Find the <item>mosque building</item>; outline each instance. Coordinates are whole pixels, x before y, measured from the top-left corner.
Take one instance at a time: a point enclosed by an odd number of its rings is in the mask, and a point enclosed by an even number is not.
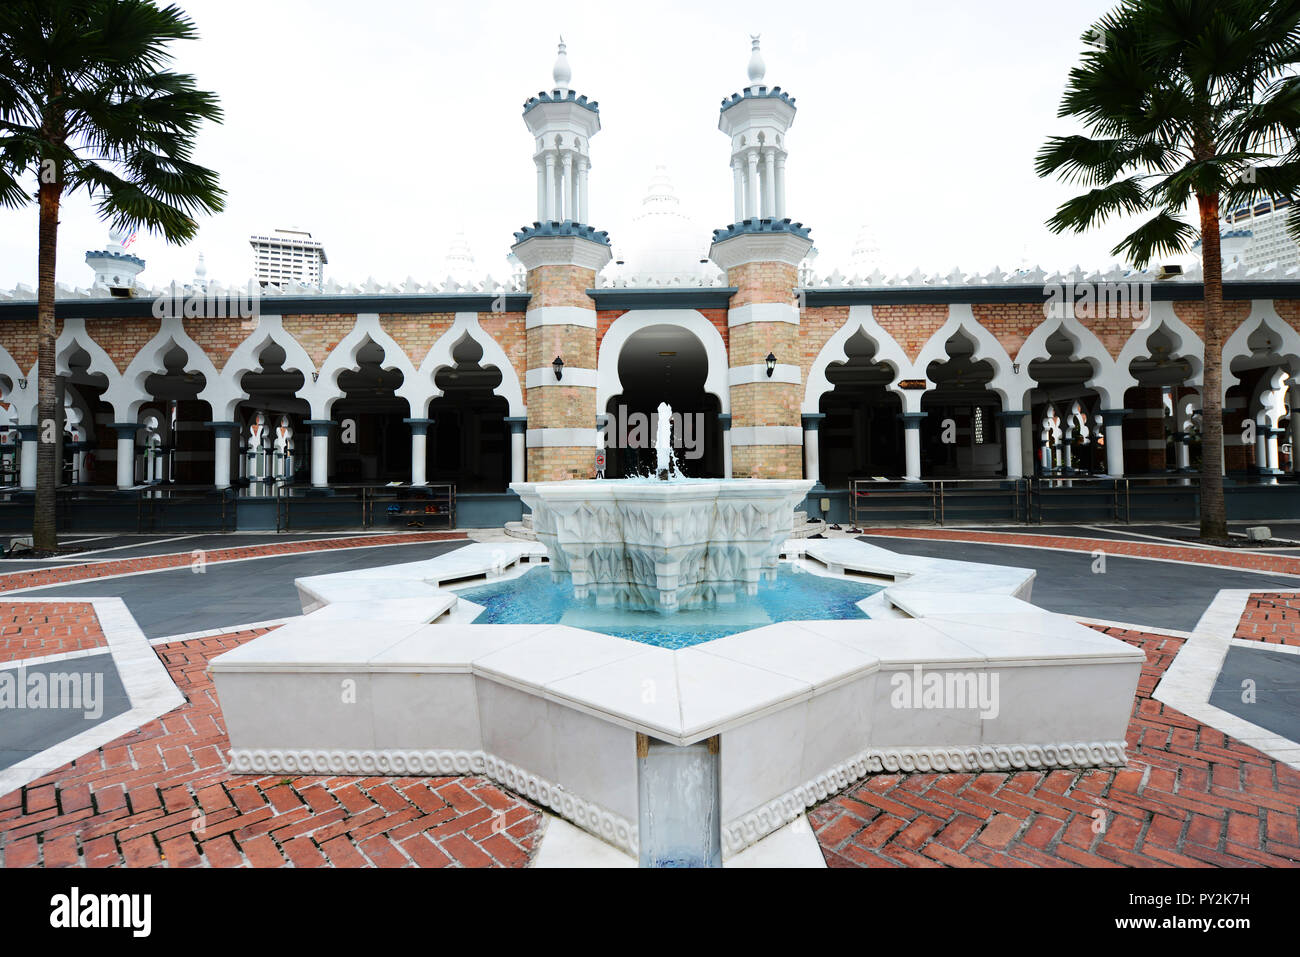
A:
[[[867,229],[827,273],[786,184],[816,175],[815,159],[798,154],[796,96],[772,83],[755,38],[744,86],[720,99],[717,162],[730,162],[732,221],[711,230],[684,210],[665,168],[657,168],[626,233],[615,241],[598,227],[608,206],[596,171],[601,105],[576,89],[562,43],[549,89],[525,100],[521,116],[532,140],[537,204],[508,245],[512,266],[483,277],[462,234],[452,240],[436,284],[344,285],[332,277],[225,290],[200,273],[182,287],[148,290],[122,235],[86,257],[96,276],[90,289],[58,288],[57,360],[65,483],[127,490],[148,483],[225,490],[252,503],[287,488],[320,495],[358,484],[453,485],[462,526],[502,525],[521,516],[510,482],[626,475],[646,469],[648,452],[622,426],[667,401],[694,442],[678,456],[686,475],[816,479],[807,510],[840,520],[853,481],[1174,475],[1199,461],[1202,293],[1197,269],[1050,274],[1034,267],[979,275],[885,277],[878,272],[879,240]],[[1290,416],[1300,355],[1300,276],[1236,261],[1225,274],[1225,467],[1238,480],[1295,471],[1300,416]],[[37,360],[35,291],[21,287],[0,295],[0,424],[5,482],[35,487]]]

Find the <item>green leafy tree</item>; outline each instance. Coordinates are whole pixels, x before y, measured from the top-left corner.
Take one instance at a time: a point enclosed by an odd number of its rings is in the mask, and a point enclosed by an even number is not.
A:
[[[1266,197],[1294,197],[1300,189],[1300,83],[1293,71],[1300,54],[1300,3],[1295,0],[1131,0],[1116,7],[1082,37],[1085,47],[1080,64],[1071,70],[1058,116],[1079,120],[1090,135],[1051,136],[1037,155],[1036,172],[1090,188],[1062,205],[1047,224],[1054,232],[1087,230],[1115,216],[1147,217],[1112,250],[1142,269],[1157,255],[1186,253],[1200,235],[1204,283],[1203,458],[1201,488],[1201,537],[1227,539],[1223,486],[1222,353],[1224,338],[1220,211]],[[1300,237],[1300,222],[1293,217],[1289,227]]]
[[[202,120],[222,121],[216,96],[197,89],[193,76],[171,71],[170,42],[197,38],[195,26],[177,6],[159,7],[146,0],[5,0],[0,5],[0,204],[11,207],[38,204],[38,426],[37,481],[33,534],[36,550],[55,550],[56,444],[47,440],[57,419],[55,281],[59,211],[64,197],[82,191],[90,197],[100,216],[122,231],[149,230],[174,243],[185,243],[197,235],[196,215],[221,211],[225,200],[216,173],[191,161]]]

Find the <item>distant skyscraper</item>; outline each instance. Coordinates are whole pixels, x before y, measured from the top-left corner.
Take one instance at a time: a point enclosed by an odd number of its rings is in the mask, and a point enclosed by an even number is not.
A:
[[[1287,221],[1293,209],[1292,201],[1283,199],[1257,201],[1253,206],[1244,206],[1228,211],[1223,218],[1223,231],[1247,231],[1248,235],[1241,258],[1247,268],[1274,264],[1283,269],[1300,265],[1300,245],[1287,234]]]
[[[312,239],[310,232],[277,228],[272,235],[252,235],[249,240],[254,252],[254,276],[261,285],[282,285],[294,282],[315,286],[321,285],[323,278],[323,267],[328,261],[322,242]]]

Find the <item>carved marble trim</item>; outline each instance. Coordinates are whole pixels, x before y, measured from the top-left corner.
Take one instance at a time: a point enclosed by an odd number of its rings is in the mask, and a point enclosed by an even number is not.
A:
[[[868,774],[885,771],[924,772],[995,771],[1034,768],[1069,768],[1126,765],[1125,741],[1114,741],[990,746],[986,745],[921,748],[869,748],[788,792],[725,824],[722,830],[723,854],[731,856],[798,818],[808,808],[838,792]]]
[[[232,748],[226,768],[233,773],[290,773],[347,775],[427,775],[470,774],[484,776],[538,803],[634,857],[638,856],[638,841],[636,824],[571,792],[556,784],[485,751],[398,749],[256,749]]]

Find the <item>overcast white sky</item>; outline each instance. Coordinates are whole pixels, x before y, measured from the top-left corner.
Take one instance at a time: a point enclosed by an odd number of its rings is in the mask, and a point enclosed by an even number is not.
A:
[[[220,95],[227,121],[204,131],[197,159],[217,170],[229,194],[226,212],[204,221],[197,240],[179,249],[144,234],[131,250],[149,261],[142,280],[151,285],[190,278],[199,252],[205,253],[209,278],[244,283],[251,273],[250,233],[291,225],[309,230],[327,246],[329,277],[347,281],[435,279],[454,232],[464,229],[481,271],[503,278],[513,231],[535,218],[535,176],[521,107],[525,98],[550,85],[557,34],[565,35],[576,90],[600,101],[603,130],[593,141],[590,219],[619,245],[658,161],[666,163],[686,211],[705,235],[732,220],[728,140],[717,129],[720,100],[745,86],[750,33],[761,33],[768,81],[797,96],[798,114],[788,140],[788,214],[812,227],[821,268],[846,261],[863,224],[875,231],[885,272],[985,270],[1028,262],[1052,269],[1109,265],[1119,226],[1080,236],[1053,236],[1042,224],[1075,189],[1034,176],[1033,157],[1046,135],[1072,130],[1055,116],[1067,73],[1080,51],[1079,35],[1113,4],[1099,0],[990,0],[986,2],[655,2],[417,2],[413,0],[178,0],[200,28],[201,40],[176,46],[177,66]],[[108,231],[82,196],[65,204],[60,233],[59,281],[84,286],[92,279],[83,251],[103,247]],[[0,211],[0,288],[36,281],[36,212]]]

